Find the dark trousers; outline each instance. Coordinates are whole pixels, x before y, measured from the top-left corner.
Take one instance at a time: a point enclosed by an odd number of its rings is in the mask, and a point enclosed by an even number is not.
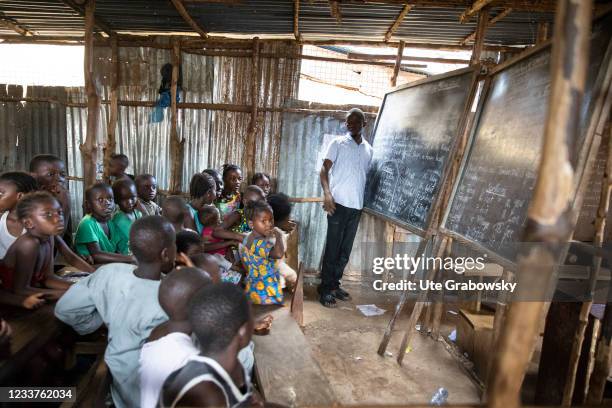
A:
[[[348,263],[354,240],[358,227],[361,214],[361,210],[345,207],[336,203],[336,208],[333,214],[327,216],[328,223],[326,243],[323,258],[321,276],[321,283],[318,289],[320,294],[325,294],[339,288],[344,269]]]

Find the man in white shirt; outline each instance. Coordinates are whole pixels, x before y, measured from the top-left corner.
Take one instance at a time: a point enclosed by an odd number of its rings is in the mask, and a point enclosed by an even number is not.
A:
[[[350,300],[350,295],[340,287],[340,281],[345,267],[349,259],[358,226],[363,205],[366,177],[370,164],[373,152],[371,145],[363,138],[361,133],[366,124],[364,113],[359,109],[353,108],[347,114],[346,119],[347,135],[334,139],[330,144],[327,150],[320,174],[320,178],[324,193],[324,208],[327,213],[328,224],[327,237],[321,272],[321,283],[318,289],[320,296],[320,302],[324,307],[336,307],[336,299],[343,300]]]

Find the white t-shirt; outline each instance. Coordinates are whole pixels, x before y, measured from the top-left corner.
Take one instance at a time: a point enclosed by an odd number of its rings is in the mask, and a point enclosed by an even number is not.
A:
[[[4,258],[9,247],[15,242],[18,237],[13,236],[8,230],[7,225],[7,220],[9,211],[5,211],[0,218],[0,259]],[[26,232],[24,228],[19,236],[24,234]]]
[[[362,142],[358,145],[349,134],[333,139],[329,145],[324,158],[333,162],[330,173],[330,190],[335,202],[343,206],[359,210],[363,208],[363,203],[367,173],[372,159],[373,150],[370,144],[362,136]]]
[[[174,332],[154,341],[146,343],[142,347],[139,360],[140,388],[140,408],[156,408],[161,389],[166,379],[175,371],[183,367],[187,362],[189,358],[200,353],[199,349],[195,346],[190,336],[184,333]],[[254,363],[253,344],[252,342],[238,353],[238,359],[250,375]]]

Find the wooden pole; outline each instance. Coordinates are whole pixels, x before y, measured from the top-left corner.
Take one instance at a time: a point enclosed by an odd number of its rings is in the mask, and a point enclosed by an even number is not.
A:
[[[174,193],[180,192],[182,188],[182,167],[184,155],[184,140],[179,137],[177,129],[178,112],[177,107],[178,80],[181,61],[181,53],[179,41],[173,41],[172,64],[171,93],[171,127],[170,142],[171,164],[170,187],[170,191]]]
[[[111,56],[112,60],[111,81],[109,115],[106,144],[103,151],[104,159],[104,179],[106,182],[110,182],[110,165],[111,155],[115,153],[116,145],[116,131],[118,112],[118,87],[120,79],[120,69],[117,36],[113,34],[111,37]]]
[[[502,19],[506,17],[508,15],[513,11],[513,9],[509,7],[508,7],[504,9],[494,17],[488,21],[488,27],[492,26]],[[459,44],[464,45],[471,41],[475,39],[476,35],[476,31],[474,31],[474,32],[465,37]]]
[[[548,22],[538,22],[537,28],[536,43],[537,44],[539,44],[544,42],[549,39],[549,35],[550,25]]]
[[[60,0],[65,4],[72,9],[78,14],[86,18],[86,5],[84,10],[82,5],[86,0]],[[104,21],[101,18],[93,16],[93,25],[97,28],[104,33],[109,36],[114,32],[109,25]]]
[[[438,341],[440,334],[440,327],[442,319],[444,308],[443,297],[444,299],[444,291],[442,290],[435,295],[436,299],[433,303],[433,309],[431,336],[434,340]],[[452,252],[452,248],[453,238],[448,238],[447,243],[444,254],[445,257],[450,257]]]
[[[341,24],[342,20],[341,12],[340,7],[339,1],[335,0],[329,0],[330,12],[331,16],[336,20],[337,24]]]
[[[390,86],[394,88],[397,84],[397,80],[401,66],[402,59],[403,57],[404,45],[404,41],[400,41],[399,45],[397,49],[397,54],[395,63],[392,75],[390,81]]]
[[[246,174],[245,176],[248,181],[255,172],[255,161],[256,139],[258,128],[258,111],[260,83],[261,78],[259,70],[260,60],[260,42],[257,36],[253,41],[252,71],[251,86],[251,117],[245,146],[246,158]]]
[[[294,27],[293,25],[294,30],[294,34],[295,40],[299,42],[301,40],[301,36],[299,32],[299,22],[300,4],[300,0],[294,0]]]
[[[8,18],[0,18],[0,27],[7,28],[14,31],[20,35],[21,36],[33,36],[34,34],[27,28],[24,25],[20,24],[13,20]]]
[[[559,260],[560,250],[554,250],[551,244],[561,244],[568,241],[572,231],[571,209],[574,173],[570,159],[569,146],[573,146],[578,132],[579,108],[585,85],[591,20],[592,2],[579,0],[559,0],[557,10],[551,64],[551,91],[540,166],[533,196],[528,212],[528,218],[522,242],[537,242],[545,244],[522,246],[518,260],[518,279],[517,297],[527,289],[532,297],[541,298],[539,302],[514,302],[508,310],[505,323],[500,334],[499,349],[495,354],[491,374],[491,385],[488,404],[490,408],[510,408],[520,406],[520,389],[538,331],[540,317],[545,305],[544,298],[554,281],[554,269]]]
[[[457,64],[469,64],[470,60],[463,59],[441,58],[430,57],[412,56],[403,56],[402,61],[432,62],[434,63]],[[397,54],[393,55],[389,54],[374,54],[352,53],[348,53],[347,56],[348,60],[355,59],[364,61],[375,60],[397,60]]]
[[[401,24],[407,14],[409,13],[413,6],[408,4],[406,4],[402,9],[394,22],[390,27],[386,33],[383,40],[386,42],[390,40],[394,33]]]
[[[504,323],[508,306],[508,301],[511,295],[505,291],[498,296],[496,304],[490,350],[493,354],[497,349],[499,340],[499,336]],[[514,274],[505,268],[502,274],[502,280],[510,283],[514,283]],[[488,365],[486,379],[487,386],[484,389],[489,389],[488,385],[490,378],[492,362],[491,358]]]
[[[579,314],[578,325],[573,342],[570,357],[569,368],[565,385],[562,403],[563,406],[568,406],[572,403],[577,371],[585,333],[593,301],[582,302]],[[604,240],[604,235],[612,190],[612,137],[609,137],[607,146],[608,152],[605,169],[601,184],[600,200],[599,202],[595,224],[594,246],[600,248],[602,247]],[[592,297],[601,268],[602,260],[601,256],[594,257],[594,266],[589,284],[589,290]]]
[[[93,30],[94,26],[95,0],[88,0],[85,6],[85,39],[84,62],[84,69],[85,85],[87,97],[87,118],[86,137],[84,143],[80,145],[82,160],[84,182],[85,188],[94,183],[97,177],[97,160],[98,156],[97,135],[98,124],[100,112],[100,100],[94,80]]]
[[[473,49],[470,65],[478,64],[479,63],[484,44],[488,21],[489,9],[485,8],[480,10],[478,18],[478,22]]]
[[[492,3],[493,0],[475,0],[472,6],[462,13],[460,17],[460,21],[462,24],[467,22],[470,20],[471,16],[480,11],[480,12],[491,3]]]
[[[192,18],[181,0],[170,0],[174,6],[177,11],[186,23],[197,33],[203,38],[207,38],[208,36],[206,31]]]

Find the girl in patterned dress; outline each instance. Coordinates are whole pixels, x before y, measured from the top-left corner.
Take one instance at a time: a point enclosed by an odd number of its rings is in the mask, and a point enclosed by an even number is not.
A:
[[[283,297],[277,260],[283,257],[285,250],[280,232],[274,228],[273,210],[265,201],[261,200],[250,204],[246,209],[249,227],[253,230],[244,240],[240,248],[241,259],[248,272],[245,290],[253,304],[283,304]]]
[[[232,164],[224,164],[222,176],[223,180],[223,189],[220,197],[218,197],[215,203],[221,214],[222,218],[233,211],[238,208],[241,202],[240,189],[242,181],[242,174],[239,166]]]

